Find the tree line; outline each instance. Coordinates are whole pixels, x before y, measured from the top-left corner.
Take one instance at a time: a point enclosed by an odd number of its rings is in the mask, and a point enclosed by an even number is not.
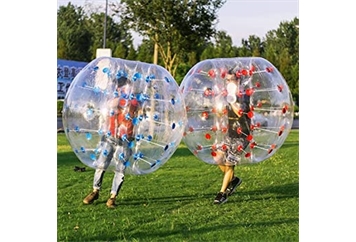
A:
[[[57,58],[61,59],[82,61],[89,62],[96,58],[96,50],[103,47],[112,49],[112,57],[134,60],[161,65],[169,71],[179,84],[191,67],[200,61],[213,58],[246,57],[263,57],[272,63],[281,73],[286,80],[297,107],[299,103],[299,19],[296,17],[290,21],[282,21],[277,29],[268,31],[265,36],[261,38],[255,35],[251,35],[241,41],[241,46],[234,46],[231,38],[226,31],[216,30],[215,25],[218,19],[217,12],[227,0],[172,0],[168,1],[160,0],[122,0],[118,2],[110,3],[107,14],[102,9],[98,9],[88,3],[84,6],[76,6],[69,2],[66,6],[60,6],[57,11]],[[142,43],[135,48],[133,41],[132,30],[142,36]],[[103,32],[106,25],[105,43]]]

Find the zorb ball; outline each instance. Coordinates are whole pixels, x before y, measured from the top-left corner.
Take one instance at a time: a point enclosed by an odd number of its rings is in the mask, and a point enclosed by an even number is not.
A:
[[[107,169],[113,171],[116,166],[115,162],[123,162],[126,174],[148,174],[158,169],[173,155],[181,141],[186,123],[186,115],[183,98],[179,92],[179,86],[167,70],[157,65],[108,57],[101,57],[92,61],[81,70],[72,82],[64,100],[63,115],[63,124],[66,136],[74,152],[81,162],[92,168],[97,168],[97,161],[100,155],[106,152],[103,141],[115,136],[109,128],[110,121],[109,117],[120,111],[121,121],[116,120],[118,139],[116,141],[118,145],[123,145],[130,148],[131,154],[115,152],[113,160]],[[130,139],[124,131],[130,127],[131,132]],[[129,110],[136,108],[135,115]],[[120,126],[120,122],[126,124]]]
[[[199,159],[209,164],[226,164],[226,160],[217,162],[217,156],[220,152],[225,153],[225,158],[230,155],[237,164],[258,163],[270,157],[282,146],[292,127],[294,106],[292,96],[285,80],[277,69],[268,60],[257,57],[243,57],[241,58],[225,58],[204,60],[193,66],[183,79],[180,88],[186,106],[187,118],[183,140],[191,152]]]

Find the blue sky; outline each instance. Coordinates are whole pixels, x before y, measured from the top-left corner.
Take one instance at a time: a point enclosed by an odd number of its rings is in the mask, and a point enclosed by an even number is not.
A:
[[[228,0],[218,12],[219,17],[219,21],[217,25],[217,30],[225,30],[230,35],[235,46],[240,46],[242,38],[246,39],[251,35],[255,35],[261,38],[263,38],[269,30],[277,29],[281,21],[290,21],[296,17],[299,17],[299,0]],[[57,7],[61,5],[65,5],[69,2],[75,5],[84,5],[86,2],[91,3],[95,3],[95,5],[102,5],[103,9],[105,9],[106,0],[57,0]],[[135,45],[140,44],[140,35],[134,34],[135,42],[134,40]],[[109,3],[117,1],[108,0]]]

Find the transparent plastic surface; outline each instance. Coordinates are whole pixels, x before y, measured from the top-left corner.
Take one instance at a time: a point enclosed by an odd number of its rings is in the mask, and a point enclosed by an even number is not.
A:
[[[125,174],[147,174],[153,172],[163,165],[174,153],[181,141],[186,123],[186,115],[184,101],[179,91],[179,86],[167,70],[160,66],[141,62],[108,57],[100,57],[91,62],[80,71],[71,84],[64,101],[63,114],[63,124],[66,135],[73,150],[81,162],[90,167],[96,169],[99,156],[110,150],[105,150],[105,141],[111,138],[120,144],[130,149],[130,154],[122,152],[115,152],[113,160],[107,170],[114,170],[117,162],[122,162],[125,166]],[[120,112],[126,125],[122,125],[116,120],[116,130],[114,135],[109,129],[109,117]],[[132,107],[135,107],[135,113],[131,112]]]
[[[211,164],[222,164],[216,160],[218,152],[226,152],[228,146],[232,147],[232,153],[237,159],[237,164],[248,164],[260,162],[269,158],[282,146],[292,127],[294,106],[292,96],[285,80],[278,70],[268,60],[257,57],[243,57],[241,58],[225,58],[204,60],[194,65],[184,78],[180,86],[180,90],[183,96],[186,107],[188,121],[185,130],[183,140],[193,154],[202,161]],[[231,116],[233,109],[238,113]],[[241,143],[234,144],[234,139]]]

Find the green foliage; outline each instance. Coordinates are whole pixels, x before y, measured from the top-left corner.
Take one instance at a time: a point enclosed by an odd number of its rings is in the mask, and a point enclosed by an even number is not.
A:
[[[211,59],[215,57],[215,48],[213,44],[211,43],[209,44],[207,44],[206,48],[205,48],[200,57],[200,61],[201,60]]]
[[[106,33],[105,48],[110,48],[112,51],[112,56],[119,58],[125,58],[128,56],[129,50],[133,40],[128,28],[124,23],[116,21],[109,15],[106,18]],[[105,13],[92,13],[88,19],[88,25],[93,36],[93,44],[91,48],[92,55],[92,59],[96,59],[96,48],[103,48],[103,36],[105,24]]]
[[[266,35],[265,46],[265,52],[261,55],[268,60],[280,71],[282,75],[285,79],[291,91],[293,97],[296,101],[296,104],[299,105],[299,26],[299,18],[295,18],[289,22],[287,21],[281,22],[278,29],[269,31]]]
[[[64,103],[63,100],[57,100],[57,117],[61,117],[62,116],[63,104]]]
[[[74,6],[70,3],[66,6],[62,6],[58,9],[57,14],[57,58],[70,60],[85,61],[90,61],[91,56],[89,51],[91,44],[92,46],[91,37],[92,35],[86,25],[86,17],[82,8]]]
[[[292,130],[283,145],[271,158],[255,165],[236,166],[236,174],[244,180],[241,185],[225,204],[219,205],[214,205],[213,200],[220,188],[222,180],[222,174],[217,166],[207,164],[199,160],[182,143],[170,160],[155,172],[142,176],[127,175],[122,189],[118,197],[119,206],[115,209],[108,209],[105,204],[109,195],[113,173],[107,173],[104,178],[103,189],[98,200],[91,205],[82,205],[82,199],[91,191],[94,171],[87,167],[86,172],[77,172],[73,171],[74,166],[84,167],[70,147],[64,134],[57,134],[57,241],[161,241],[232,241],[236,242],[271,241],[299,241],[299,130]]]
[[[136,60],[137,56],[136,50],[134,48],[132,44],[129,49],[129,50],[128,54],[126,58],[129,60]]]
[[[239,53],[242,55],[240,56],[250,57],[248,56],[260,57],[264,52],[264,43],[259,37],[254,35],[250,35],[248,39],[249,40],[242,39],[242,47]]]
[[[299,119],[299,106],[295,105],[294,106],[294,119]]]
[[[177,69],[175,77],[176,82],[177,80],[178,85],[180,85],[183,79],[188,72],[191,68],[191,65],[186,64],[182,63],[177,67]]]
[[[157,46],[165,68],[175,77],[175,72],[180,60],[185,53],[189,53],[194,50],[200,43],[211,38],[215,32],[214,24],[217,19],[217,11],[224,4],[225,0],[205,0],[187,1],[173,0],[169,1],[155,0],[123,0],[122,2],[125,7],[122,16],[125,22],[129,23],[130,27],[144,37],[154,41]]]
[[[138,48],[137,60],[142,62],[151,63],[153,62],[153,55],[154,45],[153,41],[152,41],[145,39],[142,42],[142,43]]]
[[[116,4],[110,3],[111,11],[116,14],[107,16],[107,27],[106,44],[112,51],[114,57],[151,63],[153,62],[154,48],[154,43],[158,43],[159,48],[158,65],[164,66],[179,83],[189,69],[201,60],[217,58],[261,56],[273,64],[281,73],[285,79],[297,105],[299,105],[299,21],[297,17],[290,21],[282,21],[278,28],[267,32],[263,38],[253,35],[243,38],[239,47],[233,46],[231,38],[225,31],[217,31],[214,24],[218,19],[217,12],[227,0],[168,1],[156,0],[126,0]],[[61,6],[57,12],[57,58],[82,61],[90,61],[96,57],[96,48],[102,48],[105,13],[94,11],[90,14],[81,7],[76,7],[70,3],[66,6]],[[137,49],[133,49],[131,30],[138,32],[144,39]]]
[[[218,58],[225,58],[236,57],[234,48],[233,47],[232,40],[230,36],[225,32],[227,31],[218,31],[214,36],[214,38],[215,44],[211,43],[207,43],[207,46],[202,53],[200,57],[201,60],[207,59]]]
[[[92,60],[96,58],[96,49],[104,47],[103,44],[105,21],[105,14],[102,12],[89,14],[85,12],[82,7],[75,6],[70,3],[66,6],[61,6],[57,12],[57,58],[90,62]],[[130,48],[133,44],[133,40],[128,28],[124,23],[116,21],[111,16],[106,16],[106,35],[105,48],[111,48],[114,57],[123,58],[128,58]]]

